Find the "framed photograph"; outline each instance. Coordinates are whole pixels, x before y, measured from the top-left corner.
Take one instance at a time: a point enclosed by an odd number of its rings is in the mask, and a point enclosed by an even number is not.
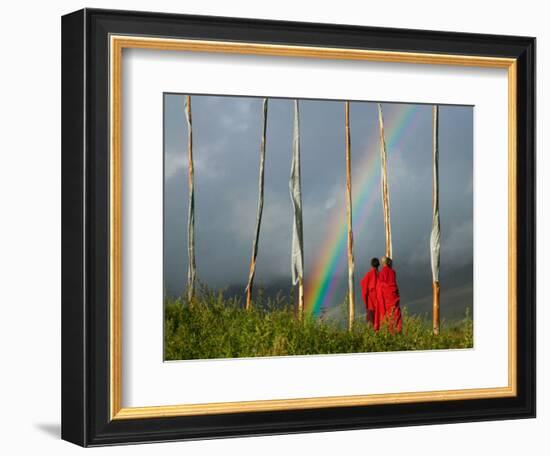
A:
[[[86,9],[62,17],[62,438],[82,446],[535,417],[535,38]]]

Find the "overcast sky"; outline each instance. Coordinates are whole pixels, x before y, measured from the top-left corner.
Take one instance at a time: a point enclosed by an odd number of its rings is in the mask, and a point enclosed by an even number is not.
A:
[[[213,288],[245,289],[256,219],[259,152],[261,128],[261,98],[192,96],[193,133],[194,137],[196,258],[198,279]],[[431,106],[383,103],[388,159],[388,172],[395,267],[403,304],[413,312],[427,312],[431,304],[431,273],[429,259],[429,239],[432,217],[431,157],[432,143]],[[322,304],[329,309],[342,302],[347,292],[345,242],[339,250],[334,235],[345,228],[345,168],[344,103],[340,101],[300,100],[303,211],[306,291],[311,294],[317,284],[316,279],[328,275],[333,282],[332,294]],[[472,307],[473,255],[473,108],[465,106],[440,106],[440,204],[442,239],[441,262],[441,314],[450,318],[463,315],[467,306]],[[290,258],[292,211],[288,185],[291,163],[293,108],[292,99],[270,99],[268,109],[264,210],[257,263],[256,285],[271,289],[290,289]],[[376,102],[351,102],[352,182],[354,204],[355,272],[357,312],[362,314],[359,281],[368,268],[370,258],[384,254],[384,232],[380,191],[380,148]],[[184,115],[184,95],[166,94],[164,99],[165,151],[164,272],[166,293],[179,296],[185,288],[187,272],[187,127]],[[326,258],[334,258],[335,267],[330,269]]]

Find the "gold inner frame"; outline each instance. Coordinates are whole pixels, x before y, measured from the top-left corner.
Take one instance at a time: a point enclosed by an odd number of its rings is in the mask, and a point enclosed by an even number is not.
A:
[[[516,271],[517,267],[517,196],[516,192],[517,172],[516,158],[517,154],[516,127],[517,111],[517,59],[476,56],[415,53],[284,45],[176,39],[111,35],[110,41],[110,248],[110,419],[129,419],[262,411],[267,411],[365,405],[508,397],[517,396],[517,338],[516,329],[517,307]],[[122,52],[125,48],[280,56],[309,58],[428,64],[496,68],[507,69],[508,77],[508,311],[508,385],[503,387],[416,392],[286,399],[139,407],[122,407],[121,400],[122,374],[121,370],[122,284],[122,265],[121,246],[122,224],[121,192],[122,188],[121,173],[121,103],[122,81],[121,76]]]

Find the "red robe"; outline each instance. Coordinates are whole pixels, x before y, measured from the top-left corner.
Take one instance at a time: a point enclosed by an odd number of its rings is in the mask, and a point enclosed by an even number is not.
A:
[[[402,318],[400,308],[400,297],[396,279],[395,271],[390,267],[384,265],[378,276],[378,308],[376,314],[378,314],[380,324],[384,319],[386,321],[390,332],[401,332],[402,328]]]
[[[365,304],[366,309],[367,321],[374,325],[376,322],[376,309],[378,305],[377,302],[377,291],[378,272],[377,268],[373,268],[368,272],[367,272],[361,281],[362,297]]]

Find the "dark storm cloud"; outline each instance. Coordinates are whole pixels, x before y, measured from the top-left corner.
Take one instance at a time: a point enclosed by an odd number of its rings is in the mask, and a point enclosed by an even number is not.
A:
[[[256,212],[261,118],[261,98],[192,96],[194,134],[197,274],[201,281],[215,288],[245,289],[251,251]],[[393,122],[409,105],[383,104],[389,151],[388,165],[395,263],[403,301],[411,310],[423,312],[429,309],[431,297],[431,277],[428,246],[431,221],[431,106],[418,106],[415,111],[414,128],[392,139],[392,135],[399,126]],[[448,316],[463,315],[465,307],[472,305],[473,218],[472,177],[472,137],[473,111],[472,107],[442,106],[440,112],[440,202],[442,233],[441,269],[442,297],[442,314]],[[341,223],[345,215],[344,103],[335,101],[302,100],[301,104],[302,174],[304,220],[305,280],[312,276],[314,264],[324,249],[332,226]],[[288,184],[290,169],[293,113],[291,100],[269,99],[266,157],[264,214],[261,230],[257,270],[257,284],[268,288],[290,288],[290,256],[292,213]],[[172,295],[181,295],[186,282],[187,164],[186,126],[183,111],[183,95],[165,95],[165,290]],[[357,185],[370,153],[375,164],[367,189],[373,200],[371,211],[355,210],[354,223],[356,266],[356,285],[367,269],[370,257],[383,255],[384,240],[380,190],[378,125],[376,103],[352,102],[351,109],[352,148],[352,182]],[[341,301],[346,293],[347,270],[342,267],[333,274],[335,285],[334,302]],[[362,310],[358,285],[356,295],[358,311]],[[361,189],[354,187],[354,200]]]

